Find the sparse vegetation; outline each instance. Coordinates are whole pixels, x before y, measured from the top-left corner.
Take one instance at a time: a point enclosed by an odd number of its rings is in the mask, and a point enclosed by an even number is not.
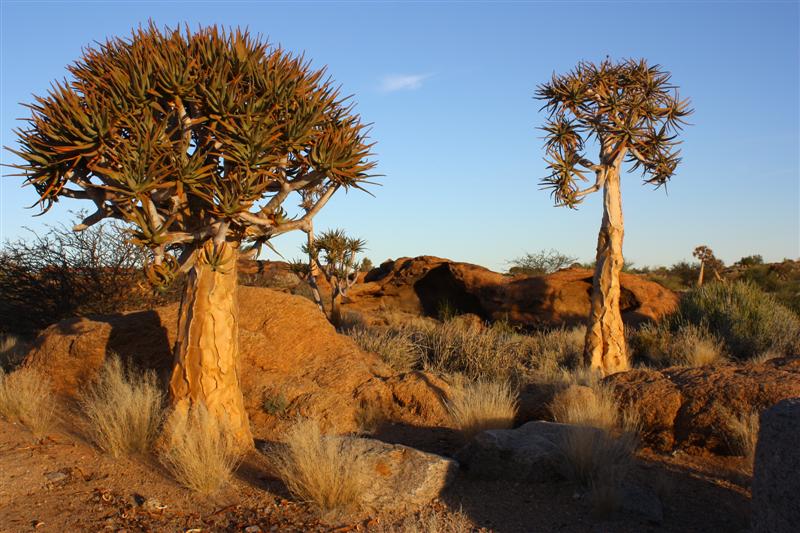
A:
[[[558,392],[549,406],[554,420],[563,423],[598,428],[608,432],[614,431],[620,424],[620,419],[617,406],[611,388],[598,383],[593,386],[589,386],[573,384]]]
[[[345,514],[358,509],[365,485],[369,480],[364,478],[359,467],[359,454],[355,448],[347,445],[344,437],[324,436],[317,421],[309,419],[297,422],[287,432],[285,436],[284,447],[276,449],[272,455],[278,475],[293,494],[302,500],[314,504],[324,514]]]
[[[373,528],[366,530],[370,533],[471,533],[474,529],[473,524],[462,510],[454,511],[444,511],[432,508],[427,508],[419,512],[409,515],[396,522],[385,524],[381,524]]]
[[[726,427],[729,438],[729,445],[732,451],[736,454],[745,457],[752,468],[757,443],[760,424],[760,414],[758,410],[753,410],[748,412],[740,413],[729,412],[726,422]]]
[[[175,410],[168,416],[165,428],[165,439],[159,454],[161,461],[178,482],[190,489],[205,495],[214,493],[230,481],[232,473],[238,464],[241,456],[241,450],[232,433],[221,419],[210,414],[203,404],[197,404],[187,411]]]
[[[456,379],[447,402],[447,409],[455,426],[459,429],[467,441],[479,433],[491,429],[508,429],[513,426],[518,406],[517,393],[507,381],[496,381],[482,380],[472,381],[461,379]]]
[[[157,434],[163,418],[163,396],[153,371],[144,372],[131,366],[126,367],[117,356],[111,356],[106,361],[99,373],[98,378],[81,394],[80,401],[82,411],[88,422],[88,431],[93,441],[99,448],[116,457],[133,453],[143,453],[149,450]]]
[[[23,367],[7,374],[0,368],[0,416],[13,423],[20,423],[29,429],[37,436],[43,436],[52,426],[55,416],[55,400],[52,392],[50,378],[30,367]]]
[[[264,412],[273,416],[279,417],[284,415],[288,407],[288,402],[285,396],[281,391],[276,393],[266,390],[262,392],[261,408]]]

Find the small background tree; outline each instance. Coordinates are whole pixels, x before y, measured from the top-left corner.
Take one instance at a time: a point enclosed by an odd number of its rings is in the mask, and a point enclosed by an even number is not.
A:
[[[536,253],[527,253],[508,262],[510,266],[508,273],[512,275],[522,274],[527,275],[539,275],[548,274],[567,267],[575,263],[577,258],[561,253],[553,248],[549,250],[542,250]]]
[[[316,238],[311,246],[304,246],[303,251],[310,256],[310,264],[315,264],[331,287],[330,299],[331,303],[331,321],[335,324],[340,324],[340,300],[357,281],[361,265],[357,257],[365,248],[366,242],[361,239],[348,237],[342,229],[335,229],[323,233]]]
[[[696,285],[699,287],[703,286],[705,270],[707,266],[710,271],[711,270],[718,281],[721,280],[719,272],[724,266],[723,262],[715,257],[712,249],[705,245],[702,245],[695,248],[692,255],[699,260],[700,266]]]
[[[360,187],[375,164],[369,161],[370,149],[361,120],[322,69],[313,71],[307,61],[239,30],[225,31],[212,26],[196,31],[160,30],[152,24],[134,31],[129,39],[114,38],[84,52],[82,58],[68,68],[72,80],[56,83],[46,96],[34,98],[27,128],[17,130],[21,173],[37,192],[44,212],[62,198],[88,200],[97,208],[73,229],[81,231],[104,219],[113,218],[129,223],[129,239],[146,250],[147,278],[156,286],[167,287],[181,271],[189,273],[182,301],[170,390],[174,407],[183,411],[202,403],[214,417],[225,420],[241,445],[253,445],[236,369],[238,357],[237,258],[242,251],[254,255],[275,236],[294,230],[310,230],[312,219],[340,188]],[[281,206],[291,194],[314,190],[315,194],[300,218],[290,218]]]
[[[680,161],[676,138],[685,117],[691,113],[688,101],[679,99],[676,86],[670,83],[671,75],[657,65],[649,66],[645,60],[626,60],[616,63],[606,60],[599,63],[582,62],[565,75],[554,75],[550,81],[539,86],[536,95],[549,115],[544,126],[546,157],[550,174],[541,180],[543,187],[550,190],[556,205],[576,208],[585,196],[602,189],[604,212],[598,240],[591,306],[585,349],[585,363],[604,374],[625,370],[629,366],[619,305],[620,290],[619,273],[623,266],[622,248],[624,231],[619,175],[625,162],[631,163],[631,170],[641,170],[646,183],[662,187],[672,176]],[[589,181],[589,173],[594,174],[593,184],[581,189],[580,183]],[[594,147],[598,153],[597,159],[591,159],[588,153]]]

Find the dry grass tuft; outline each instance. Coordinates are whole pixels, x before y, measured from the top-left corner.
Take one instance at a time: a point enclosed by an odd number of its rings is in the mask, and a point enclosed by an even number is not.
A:
[[[473,529],[473,525],[466,515],[462,510],[454,511],[445,511],[431,508],[427,508],[417,513],[413,514],[393,523],[381,524],[376,527],[368,529],[368,533],[470,533]]]
[[[80,402],[84,414],[88,422],[88,431],[93,442],[102,450],[116,457],[134,453],[143,453],[149,450],[156,436],[163,417],[163,398],[154,373],[150,371],[137,374],[135,369],[130,367],[126,368],[117,356],[112,356],[106,361],[97,378],[81,395]]]
[[[549,407],[555,421],[562,423],[599,428],[607,431],[611,431],[620,426],[621,421],[616,402],[612,391],[609,387],[597,384],[593,387],[582,385],[573,384],[556,394]]]
[[[746,458],[751,467],[754,459],[760,425],[759,413],[756,409],[745,413],[729,413],[726,424],[729,435],[729,445],[733,452]]]
[[[232,473],[241,459],[240,450],[226,424],[210,414],[204,405],[200,404],[186,411],[174,410],[167,420],[164,445],[160,453],[161,460],[178,482],[190,489],[203,494],[212,494],[230,481]]]
[[[517,394],[507,381],[491,381],[485,380],[467,381],[462,378],[457,378],[454,383],[447,407],[453,421],[467,440],[486,430],[493,429],[507,429],[512,427],[517,411],[518,405]]]
[[[586,426],[574,426],[566,434],[560,445],[560,452],[562,459],[562,470],[567,478],[585,487],[600,486],[608,483],[622,480],[633,465],[634,455],[638,442],[634,433],[624,432],[614,436],[603,430]]]
[[[348,335],[365,351],[376,354],[394,369],[400,372],[406,372],[412,370],[419,359],[419,355],[416,345],[403,330],[396,330],[385,328],[368,328],[358,327],[348,331]]]
[[[10,372],[21,365],[28,350],[29,346],[17,337],[12,335],[8,335],[0,338],[0,369],[6,372]]]
[[[362,495],[369,481],[363,477],[358,450],[352,446],[348,446],[346,438],[334,436],[324,436],[317,421],[309,419],[297,422],[287,431],[284,447],[276,449],[274,453],[274,463],[279,477],[283,480],[290,492],[300,499],[312,503],[325,515],[340,515],[355,511],[360,507]]]
[[[55,400],[49,378],[31,367],[22,367],[8,375],[0,368],[0,416],[13,423],[18,422],[30,429],[37,436],[42,436],[51,428],[55,417]]]

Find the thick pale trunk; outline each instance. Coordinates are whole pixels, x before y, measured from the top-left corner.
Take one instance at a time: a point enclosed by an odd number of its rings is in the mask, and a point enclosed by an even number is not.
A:
[[[584,357],[586,365],[604,375],[629,369],[624,336],[624,328],[619,305],[620,297],[620,275],[623,265],[622,249],[624,232],[621,198],[619,168],[609,169],[604,186],[604,214],[601,228],[599,233],[589,321],[587,331]]]
[[[173,371],[170,383],[171,398],[175,409],[183,411],[202,402],[212,415],[225,424],[243,447],[252,447],[253,442],[238,376],[238,304],[236,296],[237,282],[236,266],[237,248],[227,244],[213,266],[203,258],[199,259],[189,274],[186,288],[181,305]]]
[[[697,287],[701,287],[703,285],[704,277],[704,263],[702,260],[700,263],[700,267],[699,274],[697,282]]]

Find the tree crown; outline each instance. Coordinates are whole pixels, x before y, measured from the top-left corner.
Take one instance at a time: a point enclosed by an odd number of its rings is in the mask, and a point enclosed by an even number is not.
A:
[[[670,84],[671,74],[657,65],[649,66],[645,60],[628,59],[617,63],[606,60],[599,63],[581,62],[571,71],[562,75],[553,75],[551,81],[538,86],[535,97],[544,102],[542,109],[549,113],[544,126],[546,157],[550,174],[541,180],[543,188],[550,189],[556,205],[577,206],[585,195],[598,190],[604,182],[606,168],[620,163],[623,158],[634,165],[631,170],[641,169],[645,182],[658,186],[664,185],[672,176],[681,159],[676,138],[691,111],[688,99],[680,99],[676,86]],[[585,154],[591,141],[596,141],[600,149],[600,158],[595,163]],[[581,190],[578,186],[579,181],[588,181],[587,172],[596,172],[595,186]]]
[[[178,29],[161,31],[152,24],[134,31],[129,39],[114,38],[84,52],[83,57],[68,68],[72,80],[55,83],[45,97],[35,96],[27,128],[16,130],[20,147],[13,151],[25,161],[16,166],[39,195],[39,204],[44,212],[61,197],[92,200],[98,209],[74,229],[80,230],[108,216],[132,223],[133,240],[151,250],[153,265],[191,266],[196,251],[212,242],[214,246],[247,241],[256,251],[273,236],[295,229],[308,230],[311,219],[339,187],[362,187],[373,166],[365,125],[323,70],[313,70],[305,60],[241,31],[204,27],[193,33]],[[281,206],[290,194],[314,191],[302,217],[290,220]],[[180,253],[179,261],[172,261],[170,252]]]

